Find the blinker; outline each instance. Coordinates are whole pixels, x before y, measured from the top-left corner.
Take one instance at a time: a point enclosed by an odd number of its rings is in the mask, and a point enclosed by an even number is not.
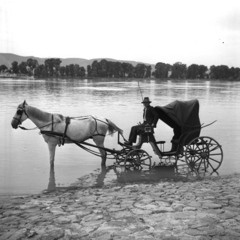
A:
[[[23,111],[22,109],[18,109],[16,113],[18,114],[16,115],[20,115],[24,112]]]

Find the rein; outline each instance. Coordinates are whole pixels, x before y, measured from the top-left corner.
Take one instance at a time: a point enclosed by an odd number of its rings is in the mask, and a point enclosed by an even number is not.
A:
[[[23,130],[32,130],[41,129],[47,126],[52,125],[52,132],[53,130],[53,124],[57,123],[61,123],[59,122],[53,122],[49,123],[43,126],[39,127],[30,128],[26,128],[22,126],[17,126]]]
[[[54,117],[52,113],[52,119],[51,123],[49,123],[43,126],[39,127],[30,128],[26,128],[22,126],[18,125],[20,126],[17,126],[23,130],[32,130],[41,129],[47,126],[52,125],[52,132],[53,130],[53,126],[55,123],[59,123],[59,120],[58,122],[54,122]],[[29,117],[26,112],[24,108],[23,110],[24,112],[28,118],[29,118]]]

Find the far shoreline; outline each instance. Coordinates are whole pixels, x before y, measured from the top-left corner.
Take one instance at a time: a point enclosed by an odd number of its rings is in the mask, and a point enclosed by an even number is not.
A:
[[[183,78],[185,79],[166,78],[156,78],[152,77],[148,78],[132,78],[124,77],[126,78],[121,77],[119,78],[111,77],[113,78],[103,77],[86,77],[88,76],[82,77],[65,77],[67,76],[61,77],[37,77],[25,75],[21,74],[22,75],[12,74],[0,74],[0,79],[9,79],[30,80],[60,80],[64,79],[69,80],[100,80],[104,79],[105,80],[109,79],[109,80],[113,79],[118,80],[133,81],[146,80],[169,81],[167,80],[174,81],[211,81],[221,81],[236,82],[240,81],[240,79],[211,79],[207,78],[203,79],[198,78],[196,79],[191,79]]]

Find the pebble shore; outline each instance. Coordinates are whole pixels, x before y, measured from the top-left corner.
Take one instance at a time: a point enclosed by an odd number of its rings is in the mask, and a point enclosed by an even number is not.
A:
[[[64,240],[73,239],[119,240],[152,239],[175,240],[234,240],[240,239],[240,173],[226,176],[209,177],[193,181],[163,181],[148,183],[117,184],[98,187],[89,187],[66,190],[62,189],[29,196],[7,197],[0,199],[0,240],[32,239],[45,240],[60,239]]]

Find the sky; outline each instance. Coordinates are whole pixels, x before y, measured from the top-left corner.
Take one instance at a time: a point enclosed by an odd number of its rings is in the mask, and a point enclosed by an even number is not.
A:
[[[0,53],[12,53],[24,56],[31,56],[47,58],[83,58],[87,59],[100,58],[111,58],[119,60],[130,60],[153,64],[160,62],[172,64],[178,61],[188,65],[195,64],[202,64],[207,66],[216,65],[226,65],[230,67],[240,67],[240,0],[234,0],[105,0],[0,0]]]

